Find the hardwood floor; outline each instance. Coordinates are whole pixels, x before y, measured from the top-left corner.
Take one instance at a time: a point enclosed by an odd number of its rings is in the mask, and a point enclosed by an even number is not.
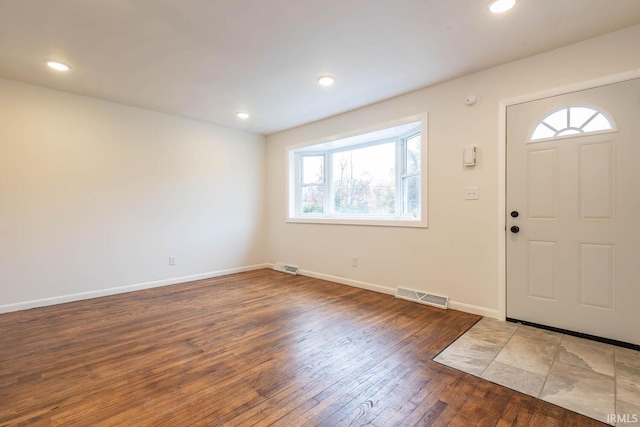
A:
[[[301,276],[291,276],[269,270],[258,271],[0,315],[0,425],[162,426],[273,425],[291,426],[372,425],[376,426],[447,425],[530,425],[585,426],[602,424],[580,415],[433,362],[432,358],[478,320],[479,316],[424,306],[381,294]]]

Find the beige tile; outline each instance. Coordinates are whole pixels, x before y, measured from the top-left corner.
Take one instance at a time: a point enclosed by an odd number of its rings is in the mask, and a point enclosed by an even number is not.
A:
[[[519,325],[514,323],[501,321],[485,317],[478,322],[464,334],[468,336],[496,344],[505,345],[517,329]]]
[[[560,334],[540,329],[484,318],[433,360],[529,395],[539,398],[604,422],[614,424],[617,416],[618,425],[640,426],[640,352]]]
[[[551,335],[530,333],[532,331],[525,331],[525,334],[520,334],[521,326],[515,333],[498,355],[495,360],[498,362],[525,370],[534,374],[546,376],[548,373],[555,358],[561,339],[561,335],[555,336]]]
[[[616,414],[618,418],[618,426],[631,426],[640,427],[640,406],[633,405],[623,402],[618,401],[616,404]]]
[[[610,345],[580,338],[564,335],[559,350],[558,359],[562,362],[594,371],[605,375],[614,376],[614,347]]]
[[[616,377],[616,391],[618,400],[636,406],[640,406],[640,352],[638,351],[622,348],[615,348],[615,355]]]
[[[515,367],[503,364],[499,362],[493,361],[482,375],[482,378],[520,392],[534,397],[538,397],[544,384],[546,377],[529,372]]]
[[[477,376],[481,375],[498,352],[502,346],[496,344],[463,335],[448,347],[435,358],[433,360],[448,366]]]
[[[541,342],[559,344],[562,339],[563,335],[559,333],[529,326],[521,325],[518,329],[515,334],[516,335],[523,337],[534,339]]]
[[[556,361],[553,366],[541,393],[540,398],[546,401],[607,423],[607,415],[615,413],[615,394],[614,379],[606,375],[595,372],[591,370]]]

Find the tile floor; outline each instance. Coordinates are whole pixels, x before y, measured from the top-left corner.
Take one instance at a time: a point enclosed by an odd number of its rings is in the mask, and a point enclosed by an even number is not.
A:
[[[609,414],[617,414],[618,425],[640,426],[640,352],[584,339],[509,322],[503,322],[485,317],[433,359],[437,362],[563,407],[615,426],[617,421]]]

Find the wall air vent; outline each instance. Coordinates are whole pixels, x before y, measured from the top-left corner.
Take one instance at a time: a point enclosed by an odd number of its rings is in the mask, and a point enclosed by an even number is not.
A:
[[[441,296],[412,290],[403,288],[398,288],[395,295],[397,299],[398,298],[420,303],[444,309],[447,309],[448,303],[448,297]]]
[[[299,267],[285,264],[283,263],[275,263],[273,268],[274,270],[294,275],[298,275],[297,274]]]

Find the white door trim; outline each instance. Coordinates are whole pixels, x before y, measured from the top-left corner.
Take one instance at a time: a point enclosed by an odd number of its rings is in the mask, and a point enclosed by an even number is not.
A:
[[[573,92],[590,89],[601,86],[618,83],[629,80],[640,78],[640,68],[630,71],[554,88],[549,89],[516,97],[499,100],[498,135],[498,216],[498,283],[498,319],[506,320],[506,201],[506,112],[508,106],[537,100],[544,98],[561,95]]]

